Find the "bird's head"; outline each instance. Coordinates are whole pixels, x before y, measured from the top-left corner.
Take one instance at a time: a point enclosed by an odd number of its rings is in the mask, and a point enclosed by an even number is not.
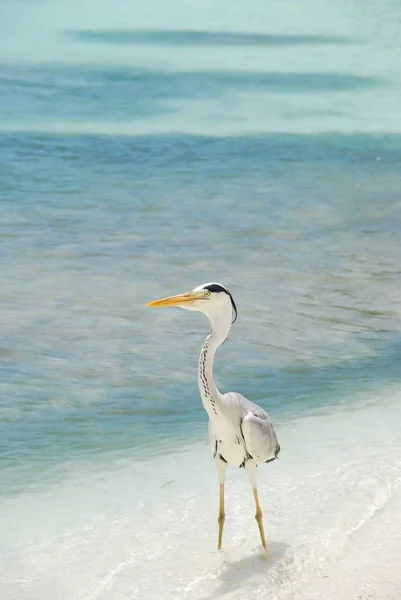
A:
[[[237,308],[234,300],[229,290],[219,283],[205,283],[188,292],[168,297],[148,303],[147,306],[156,307],[167,307],[176,306],[184,309],[203,312],[209,319],[214,326],[219,322],[228,320],[229,326],[237,319]]]

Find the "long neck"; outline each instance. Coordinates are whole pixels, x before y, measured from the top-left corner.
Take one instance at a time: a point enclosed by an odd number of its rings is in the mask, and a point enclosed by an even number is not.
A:
[[[218,347],[223,343],[227,336],[231,325],[230,319],[220,319],[212,323],[212,331],[206,338],[202,347],[199,360],[198,373],[198,382],[203,405],[211,419],[218,415],[221,409],[221,395],[216,386],[213,375],[213,367],[215,354]]]

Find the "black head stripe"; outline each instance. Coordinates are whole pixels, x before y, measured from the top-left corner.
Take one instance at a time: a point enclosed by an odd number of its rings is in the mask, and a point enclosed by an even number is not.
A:
[[[213,283],[208,285],[203,289],[206,289],[213,293],[218,293],[223,292],[229,294],[228,290],[224,287],[222,285],[215,283]]]
[[[213,293],[220,293],[222,292],[227,294],[230,298],[233,310],[235,314],[234,318],[232,322],[233,324],[237,319],[237,307],[235,302],[231,294],[225,287],[221,285],[216,283],[213,283],[208,285],[203,289],[206,289]]]
[[[228,293],[230,297],[234,313],[235,313],[234,319],[232,321],[232,325],[237,319],[238,314],[237,311],[237,307],[235,302],[230,292],[228,292]]]

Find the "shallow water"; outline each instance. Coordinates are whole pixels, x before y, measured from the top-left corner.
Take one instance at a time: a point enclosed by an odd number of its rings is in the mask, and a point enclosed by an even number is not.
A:
[[[1,594],[3,599],[160,598],[297,598],[339,558],[347,560],[359,534],[398,499],[400,476],[400,391],[401,327],[399,293],[401,234],[399,102],[400,92],[396,27],[399,16],[395,4],[330,3],[222,4],[218,16],[212,3],[171,4],[165,17],[155,1],[134,9],[130,3],[89,3],[43,2],[1,2],[0,83],[0,231],[2,236],[0,373],[1,407]],[[207,420],[196,389],[196,360],[207,326],[202,316],[175,310],[147,310],[148,300],[189,289],[212,279],[230,288],[239,307],[239,318],[217,358],[216,375],[221,390],[237,390],[266,408],[275,422],[282,449],[280,460],[264,468],[258,478],[272,558],[266,561],[260,553],[249,485],[243,473],[229,472],[224,553],[215,553],[217,496],[216,476],[207,444]]]

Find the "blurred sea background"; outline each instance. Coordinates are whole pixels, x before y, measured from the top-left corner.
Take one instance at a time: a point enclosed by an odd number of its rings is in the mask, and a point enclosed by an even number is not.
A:
[[[401,198],[401,10],[395,1],[329,0],[214,1],[0,0],[0,327],[0,595],[3,600],[109,600],[304,599],[399,598],[401,442],[400,411],[401,369]],[[260,550],[251,490],[243,472],[228,471],[224,551],[216,553],[218,484],[207,440],[207,420],[197,389],[196,362],[208,325],[203,316],[176,310],[155,311],[144,307],[152,299],[191,289],[204,281],[219,281],[229,288],[238,304],[239,318],[217,356],[216,375],[221,391],[237,390],[269,411],[283,448],[279,460],[261,469],[259,486],[270,556],[266,561]]]

